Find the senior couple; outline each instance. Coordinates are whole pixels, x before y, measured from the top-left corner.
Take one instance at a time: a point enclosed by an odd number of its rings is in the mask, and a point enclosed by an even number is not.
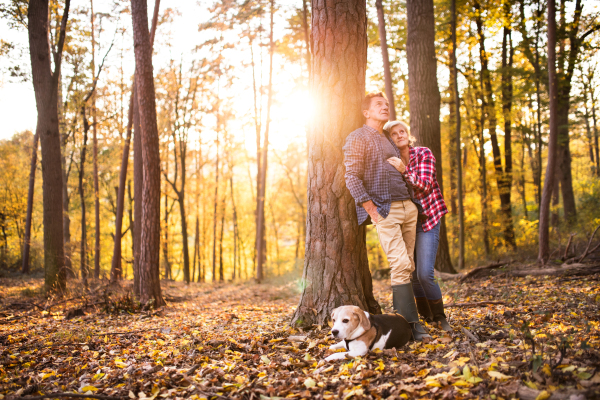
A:
[[[415,140],[410,134],[409,126],[401,121],[389,121],[389,103],[382,93],[369,93],[363,100],[362,109],[366,122],[364,126],[350,133],[343,148],[346,184],[355,201],[359,225],[375,224],[379,240],[390,265],[393,296],[393,308],[410,323],[414,339],[419,341],[430,337],[419,321],[419,314],[429,322],[435,322],[444,330],[452,330],[445,317],[441,290],[434,278],[434,267],[439,240],[441,217],[448,212],[436,178],[435,158],[429,148],[412,146]]]

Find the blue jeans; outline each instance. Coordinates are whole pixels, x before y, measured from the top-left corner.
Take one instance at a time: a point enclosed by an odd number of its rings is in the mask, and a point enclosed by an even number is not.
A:
[[[421,222],[417,222],[417,229],[414,256],[416,266],[412,278],[413,290],[415,297],[425,297],[429,300],[438,300],[442,298],[442,294],[438,284],[435,280],[434,269],[439,241],[441,221],[430,230],[424,233]]]

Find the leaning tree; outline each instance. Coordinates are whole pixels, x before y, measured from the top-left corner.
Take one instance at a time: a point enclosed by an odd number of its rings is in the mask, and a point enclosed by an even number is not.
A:
[[[408,80],[410,104],[410,120],[411,132],[418,140],[420,144],[430,148],[436,160],[437,176],[440,187],[443,188],[442,175],[442,159],[440,129],[440,95],[437,80],[437,69],[435,49],[435,32],[434,7],[433,0],[410,0],[406,1],[407,9],[407,39],[406,50],[409,75]],[[443,218],[440,233],[440,239],[435,268],[445,272],[455,272],[450,257],[445,222]]]
[[[293,315],[293,323],[304,326],[324,323],[328,318],[332,309],[341,305],[356,305],[373,313],[381,313],[381,308],[373,296],[372,282],[368,264],[366,244],[366,228],[357,224],[355,203],[345,185],[342,147],[348,134],[362,125],[361,102],[365,93],[365,77],[367,57],[367,21],[365,0],[312,1],[312,61],[310,89],[315,102],[315,111],[308,135],[309,168],[308,173],[308,206],[305,260],[302,282],[304,287],[298,307]]]

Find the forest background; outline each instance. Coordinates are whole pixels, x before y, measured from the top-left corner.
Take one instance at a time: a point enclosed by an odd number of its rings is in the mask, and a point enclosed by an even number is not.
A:
[[[161,278],[182,280],[189,275],[191,281],[247,280],[256,275],[257,188],[260,184],[262,159],[268,159],[265,196],[266,276],[299,275],[303,264],[307,203],[306,195],[308,158],[306,132],[314,112],[308,88],[310,72],[308,34],[311,19],[309,2],[189,2],[163,5],[159,16],[153,55],[161,163]],[[461,154],[464,187],[465,263],[468,267],[507,257],[534,257],[538,239],[538,214],[545,169],[549,118],[546,64],[546,26],[544,1],[457,1],[457,42],[458,88],[462,121]],[[68,23],[59,88],[59,108],[63,166],[67,184],[65,245],[73,275],[109,277],[113,256],[119,173],[127,137],[129,92],[135,66],[129,1],[73,2]],[[600,164],[598,146],[598,25],[599,1],[584,1],[579,19],[574,19],[578,2],[564,1],[558,3],[558,72],[561,80],[569,82],[568,135],[561,140],[571,162],[560,167],[572,177],[557,184],[552,207],[551,249],[553,258],[561,258],[570,234],[577,232],[570,251],[578,255],[600,219]],[[0,271],[21,270],[35,117],[24,1],[3,1],[0,52],[2,115],[0,152]],[[456,267],[458,258],[456,111],[450,67],[452,49],[449,1],[435,1],[437,78],[441,93],[442,159],[438,160],[450,213],[446,218],[450,256]],[[394,98],[398,119],[410,120],[406,55],[406,9],[402,3],[383,1]],[[367,91],[385,90],[376,4],[368,1],[368,52]],[[133,167],[127,173],[121,259],[124,278],[133,278]],[[32,217],[31,270],[43,270],[42,179],[38,162]],[[367,245],[371,271],[387,267],[374,230],[368,228]],[[510,169],[509,221],[502,211],[498,178]],[[56,44],[64,2],[50,2],[51,43]],[[503,91],[505,75],[512,81],[512,103],[507,112]],[[513,240],[505,227],[513,226]]]

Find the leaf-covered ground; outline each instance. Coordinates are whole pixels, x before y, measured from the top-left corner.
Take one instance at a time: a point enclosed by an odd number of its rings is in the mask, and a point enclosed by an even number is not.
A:
[[[101,285],[84,299],[72,292],[69,299],[43,299],[35,294],[41,280],[2,279],[0,285],[2,306],[0,312],[0,398],[30,397],[59,392],[83,393],[118,398],[221,398],[260,399],[281,397],[326,399],[343,398],[418,398],[457,399],[478,398],[575,399],[600,398],[599,275],[569,278],[490,278],[443,285],[446,302],[455,304],[493,301],[505,303],[470,307],[450,307],[447,313],[455,330],[450,336],[429,325],[434,340],[427,344],[411,343],[403,348],[370,354],[366,357],[326,363],[322,360],[329,352],[328,326],[301,331],[287,325],[298,300],[298,283],[276,285],[236,284],[218,285],[162,282],[170,305],[158,310],[141,310],[121,292],[106,293]],[[391,293],[387,281],[375,281],[376,296],[386,311],[391,309]]]

